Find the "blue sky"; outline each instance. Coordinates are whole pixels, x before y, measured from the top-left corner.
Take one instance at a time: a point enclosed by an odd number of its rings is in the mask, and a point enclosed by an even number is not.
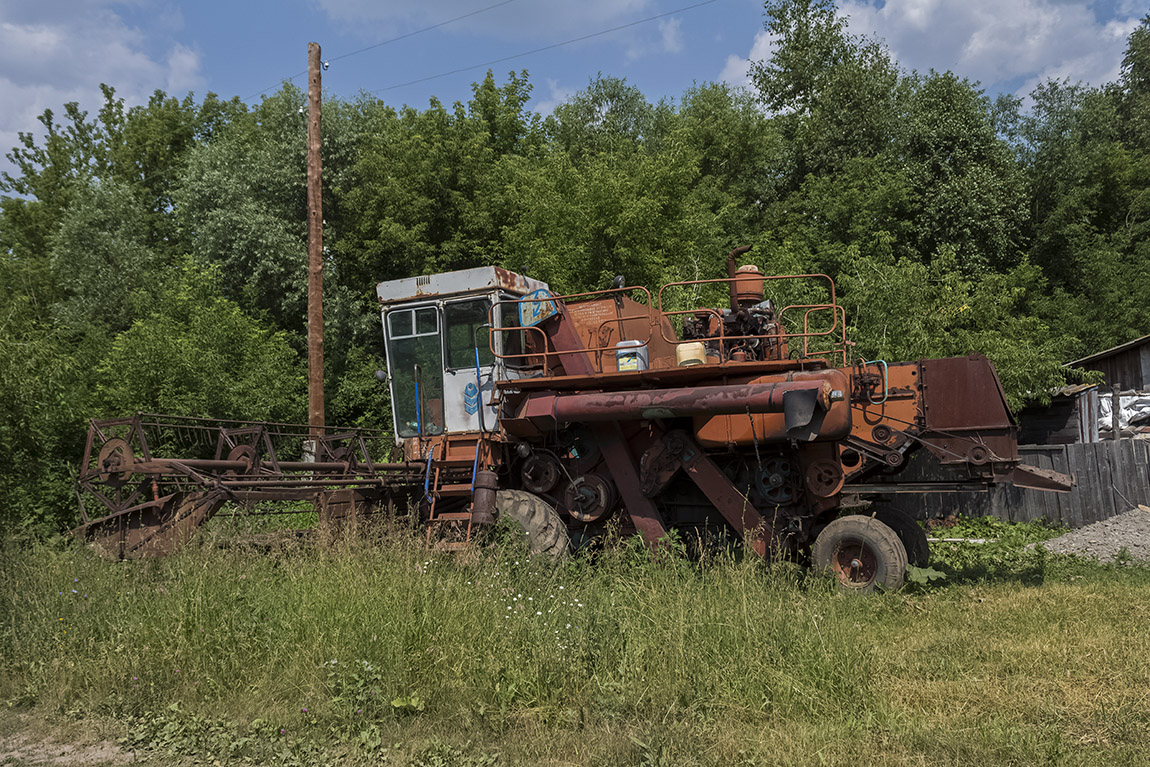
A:
[[[679,97],[692,83],[719,80],[745,85],[746,59],[769,56],[772,39],[764,32],[761,1],[717,0],[689,10],[679,10],[701,0],[431,0],[424,3],[365,0],[0,0],[0,145],[5,151],[15,143],[17,130],[37,130],[37,114],[74,99],[91,110],[99,106],[99,82],[111,83],[130,103],[141,103],[156,88],[179,94],[210,91],[258,102],[259,92],[306,68],[307,41],[320,41],[325,59],[335,59],[323,76],[326,91],[346,98],[367,90],[393,104],[425,107],[432,96],[446,103],[469,98],[471,83],[483,76],[486,66],[401,87],[394,86],[663,15],[658,19],[492,66],[501,81],[509,70],[528,69],[535,91],[531,107],[546,113],[600,72],[625,78],[653,100]],[[1026,94],[1038,82],[1050,77],[1099,84],[1116,78],[1126,38],[1148,8],[1132,0],[1073,2],[1063,0],[841,0],[840,11],[849,16],[852,32],[884,38],[904,69],[949,70],[981,82],[988,91]],[[347,53],[476,11],[468,18],[345,58]]]

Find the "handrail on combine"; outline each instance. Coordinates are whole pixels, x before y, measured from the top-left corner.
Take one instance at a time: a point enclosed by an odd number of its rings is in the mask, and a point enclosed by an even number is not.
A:
[[[627,322],[646,321],[647,331],[645,337],[630,339],[638,342],[637,347],[649,346],[656,326],[663,341],[674,346],[700,340],[679,338],[666,322],[672,317],[709,313],[721,320],[723,311],[712,308],[664,309],[665,293],[670,288],[715,284],[729,284],[749,279],[745,276],[683,281],[667,283],[658,290],[657,301],[646,287],[633,286],[563,295],[535,295],[514,299],[498,299],[488,312],[492,327],[488,337],[490,352],[496,360],[541,358],[543,367],[549,368],[554,358],[573,353],[586,353],[597,371],[604,372],[604,353],[614,352],[617,347],[607,341],[606,327],[618,325],[620,339]],[[836,287],[832,278],[825,274],[754,276],[764,281],[809,279],[826,280],[831,300],[826,303],[788,305],[776,313],[777,333],[731,336],[725,334],[724,322],[717,322],[718,335],[711,339],[721,345],[755,339],[779,344],[802,338],[801,358],[837,357],[847,364],[846,310],[837,303]],[[646,312],[608,317],[601,320],[584,348],[576,350],[556,350],[549,347],[546,333],[535,324],[496,328],[494,318],[505,305],[518,306],[556,302],[550,312],[544,307],[543,319],[559,311],[559,304],[576,305],[583,300],[629,294],[637,291],[645,297]],[[521,349],[516,353],[496,350],[495,337],[518,332],[522,339]],[[789,332],[784,325],[784,316],[802,311],[802,331]],[[812,319],[825,311],[830,311],[832,320],[829,329],[812,330]],[[811,348],[813,339],[828,339],[832,348],[815,350]],[[530,332],[539,334],[540,342],[537,348],[528,351]]]
[[[614,351],[616,347],[602,342],[595,346],[588,345],[584,349],[559,351],[548,349],[546,335],[538,326],[495,327],[492,321],[492,332],[489,336],[489,348],[494,357],[501,360],[528,357],[543,357],[545,368],[553,357],[574,352],[591,354],[598,369],[601,373],[603,352]],[[544,297],[528,297],[510,300],[501,298],[494,303],[489,311],[489,321],[493,320],[496,312],[504,305],[520,305],[547,302],[578,303],[578,299],[628,294],[638,291],[645,295],[647,312],[643,314],[633,314],[608,318],[602,321],[596,330],[596,337],[602,338],[603,326],[618,322],[621,329],[624,322],[646,319],[648,330],[646,339],[633,339],[641,342],[639,346],[647,346],[651,338],[650,328],[661,323],[653,313],[653,299],[649,290],[642,286],[625,286],[620,288],[563,295],[548,295]],[[525,332],[522,352],[513,354],[499,353],[494,346],[494,335],[504,333],[536,331],[543,339],[540,349],[528,352]]]
[[[847,358],[847,346],[845,308],[837,304],[836,285],[829,275],[819,273],[791,275],[756,275],[752,277],[742,276],[674,282],[663,285],[658,292],[658,307],[662,316],[692,315],[707,311],[722,316],[716,309],[694,309],[667,311],[663,309],[664,293],[668,288],[723,283],[729,284],[752,279],[767,281],[780,280],[825,279],[829,287],[830,299],[829,303],[788,305],[776,313],[780,329],[779,333],[755,336],[724,336],[722,323],[719,323],[719,335],[715,338],[720,344],[754,338],[780,341],[803,338],[802,357],[813,357],[839,355],[845,366]],[[786,332],[783,326],[783,319],[787,310],[807,309],[803,316],[803,332]],[[833,316],[831,327],[822,331],[811,331],[810,326],[810,314],[822,310],[830,310]],[[833,345],[839,348],[813,352],[810,348],[810,339],[822,337],[833,337],[837,329],[840,337]],[[664,332],[664,340],[673,344],[685,344],[697,339],[668,339]]]
[[[803,358],[812,357],[840,355],[841,363],[844,367],[847,363],[847,348],[849,344],[846,334],[846,321],[845,308],[836,304],[796,304],[787,306],[778,312],[778,319],[781,325],[783,317],[788,310],[805,309],[803,316],[803,334],[793,334],[789,337],[801,337],[803,341]],[[829,309],[832,313],[832,322],[830,327],[823,331],[810,331],[810,315],[815,313]],[[837,347],[819,351],[811,351],[809,347],[810,340],[822,337],[829,337],[832,341],[832,346]],[[836,342],[833,337],[837,329],[840,338]]]

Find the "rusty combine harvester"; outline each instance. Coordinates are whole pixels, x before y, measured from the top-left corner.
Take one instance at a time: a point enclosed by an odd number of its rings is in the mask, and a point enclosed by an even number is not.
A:
[[[729,254],[727,278],[670,283],[656,293],[622,284],[596,293],[554,296],[546,284],[494,267],[389,281],[377,286],[387,350],[393,426],[402,461],[377,462],[388,448],[381,433],[345,430],[312,439],[307,427],[144,416],[92,423],[79,480],[82,497],[93,498],[110,513],[85,520],[79,531],[117,557],[168,553],[211,516],[287,500],[312,503],[326,524],[378,513],[417,514],[430,540],[452,548],[468,545],[477,529],[504,514],[522,525],[533,551],[556,556],[614,530],[640,533],[653,548],[670,530],[736,538],[760,555],[806,557],[853,589],[901,586],[907,564],[926,564],[926,536],[912,520],[880,503],[892,493],[984,490],[1000,482],[1054,492],[1069,490],[1071,477],[1019,465],[1014,424],[994,366],[983,356],[899,362],[853,359],[833,281],[825,275],[766,276],[755,266],[734,267],[745,247]],[[953,473],[952,481],[928,483],[899,481],[913,454],[925,454]],[[786,295],[797,282],[820,291],[821,301],[776,306],[771,295]],[[711,293],[729,300],[727,308],[681,308],[686,294]]]

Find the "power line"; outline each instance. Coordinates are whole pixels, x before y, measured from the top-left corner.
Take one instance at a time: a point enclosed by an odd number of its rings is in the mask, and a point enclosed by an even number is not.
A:
[[[506,56],[482,63],[459,68],[422,78],[392,85],[368,92],[372,94],[376,94],[460,73],[493,65],[593,38],[701,7],[717,2],[719,0],[703,0],[703,1],[668,12],[662,13],[614,27],[516,54]]]
[[[496,3],[456,17],[365,47],[333,58],[327,59],[325,63],[344,59],[423,33],[436,29],[461,20],[474,16],[515,1],[516,0],[502,0]],[[308,73],[306,69],[287,78],[283,78],[275,84],[267,87],[262,90],[243,98],[244,101],[264,93],[276,87],[284,80],[292,81],[297,77]]]

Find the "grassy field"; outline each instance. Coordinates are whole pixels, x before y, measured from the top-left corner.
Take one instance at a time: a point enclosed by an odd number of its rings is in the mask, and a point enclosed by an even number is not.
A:
[[[556,567],[529,561],[513,538],[465,559],[429,552],[408,536],[381,543],[288,544],[272,552],[201,547],[163,561],[110,563],[82,548],[39,544],[7,548],[0,578],[0,697],[10,709],[53,722],[99,722],[151,759],[263,764],[848,765],[1150,764],[1150,568],[1127,564],[1103,566],[1022,549],[1020,543],[1054,534],[1041,528],[973,524],[948,534],[976,533],[1000,540],[983,546],[939,543],[934,552],[941,579],[893,594],[854,598],[796,568],[716,556],[698,564],[670,557],[654,562],[633,542]]]

